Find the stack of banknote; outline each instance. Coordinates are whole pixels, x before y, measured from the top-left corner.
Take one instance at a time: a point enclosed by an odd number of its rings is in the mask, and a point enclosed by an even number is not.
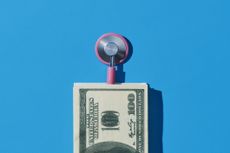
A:
[[[102,83],[75,83],[73,92],[74,98],[74,153],[148,153],[148,86],[144,83],[127,83],[110,85]]]

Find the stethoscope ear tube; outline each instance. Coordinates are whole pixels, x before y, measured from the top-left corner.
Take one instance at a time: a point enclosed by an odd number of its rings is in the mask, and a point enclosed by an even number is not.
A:
[[[110,65],[107,69],[107,83],[110,84],[114,84],[115,82],[115,67],[110,67]]]

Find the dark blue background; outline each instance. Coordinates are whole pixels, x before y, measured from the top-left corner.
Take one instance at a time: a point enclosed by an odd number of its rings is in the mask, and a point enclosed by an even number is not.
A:
[[[163,130],[163,153],[230,153],[229,143],[230,139],[230,127],[229,116],[230,100],[229,96],[230,76],[229,67],[230,49],[229,45],[230,37],[230,9],[230,2],[226,0],[134,0],[130,1],[120,0],[112,1],[100,0],[0,0],[0,153],[72,153],[73,146],[72,141],[72,87],[74,82],[104,82],[106,75],[106,67],[97,60],[94,51],[94,46],[98,37],[107,32],[115,32],[126,36],[131,42],[133,46],[133,55],[123,68],[126,73],[126,82],[147,82],[155,89],[161,91],[163,99],[163,110],[150,111],[150,115],[156,115],[155,120],[149,127],[159,127],[151,129],[150,144],[155,153],[162,153],[160,140],[161,134],[153,134]],[[158,115],[163,118],[163,126],[159,120]],[[153,97],[158,94],[151,93]],[[159,125],[151,125],[157,122]]]

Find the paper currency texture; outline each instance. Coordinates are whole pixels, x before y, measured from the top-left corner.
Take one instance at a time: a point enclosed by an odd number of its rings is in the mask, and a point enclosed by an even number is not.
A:
[[[141,83],[128,83],[111,85],[102,83],[75,83],[73,92],[74,96],[74,153],[148,153],[148,88],[147,84]]]

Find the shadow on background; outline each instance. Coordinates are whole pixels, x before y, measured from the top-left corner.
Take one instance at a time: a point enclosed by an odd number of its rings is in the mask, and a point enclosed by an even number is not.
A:
[[[163,103],[162,92],[149,87],[149,100],[148,105],[149,111],[148,109],[149,116],[148,114],[149,124],[149,153],[163,153],[163,145],[162,141],[163,131]]]
[[[123,64],[119,64],[118,66],[117,64],[116,71],[116,82],[119,83],[124,83],[125,81],[125,74]],[[133,54],[133,47],[130,41],[125,37],[124,37],[128,44],[129,50],[128,56],[127,57],[125,61],[124,62],[125,64],[128,60],[129,61]]]
[[[116,74],[115,72],[116,77],[115,75],[116,81],[118,83],[124,83],[125,81],[125,75],[126,75],[124,71],[123,64],[121,64],[117,66],[116,69]]]

